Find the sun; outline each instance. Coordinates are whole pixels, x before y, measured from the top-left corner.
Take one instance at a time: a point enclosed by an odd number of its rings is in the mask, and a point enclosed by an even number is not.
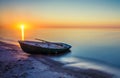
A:
[[[24,26],[25,28],[24,24],[21,24],[21,39],[24,40]]]

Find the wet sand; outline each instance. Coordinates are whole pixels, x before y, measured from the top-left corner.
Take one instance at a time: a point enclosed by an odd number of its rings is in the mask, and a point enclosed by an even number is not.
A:
[[[0,78],[114,78],[115,76],[111,74],[101,71],[92,69],[83,69],[71,67],[63,67],[63,64],[59,62],[55,61],[44,55],[31,55],[23,52],[19,46],[7,43],[0,41]]]

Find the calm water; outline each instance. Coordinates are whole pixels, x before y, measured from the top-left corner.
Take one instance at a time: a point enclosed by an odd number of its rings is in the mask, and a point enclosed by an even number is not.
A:
[[[47,40],[51,41],[64,42],[72,45],[71,51],[72,52],[65,55],[57,57],[53,57],[61,61],[67,61],[76,62],[76,60],[83,61],[83,60],[90,61],[90,60],[94,62],[94,61],[99,63],[102,64],[102,63],[108,65],[115,67],[120,68],[120,29],[45,29],[27,30],[26,28],[25,35],[25,39],[34,40],[34,38],[38,38]],[[0,29],[0,37],[10,41],[10,40],[15,41],[20,40],[21,36],[20,31],[7,29]]]

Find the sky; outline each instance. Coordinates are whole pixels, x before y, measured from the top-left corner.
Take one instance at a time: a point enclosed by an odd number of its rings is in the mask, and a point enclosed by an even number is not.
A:
[[[112,27],[112,28],[116,27],[120,28],[120,0],[0,0],[0,26],[16,26],[14,25],[24,24],[39,27],[73,27],[71,28],[78,27]]]

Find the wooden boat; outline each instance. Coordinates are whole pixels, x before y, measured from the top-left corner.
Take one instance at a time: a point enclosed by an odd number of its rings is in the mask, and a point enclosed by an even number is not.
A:
[[[70,49],[71,47],[72,46],[64,43],[62,43],[50,42],[42,40],[40,41],[42,42],[34,41],[28,41],[24,40],[26,41],[18,41],[23,51],[31,54],[56,54],[63,53]]]

